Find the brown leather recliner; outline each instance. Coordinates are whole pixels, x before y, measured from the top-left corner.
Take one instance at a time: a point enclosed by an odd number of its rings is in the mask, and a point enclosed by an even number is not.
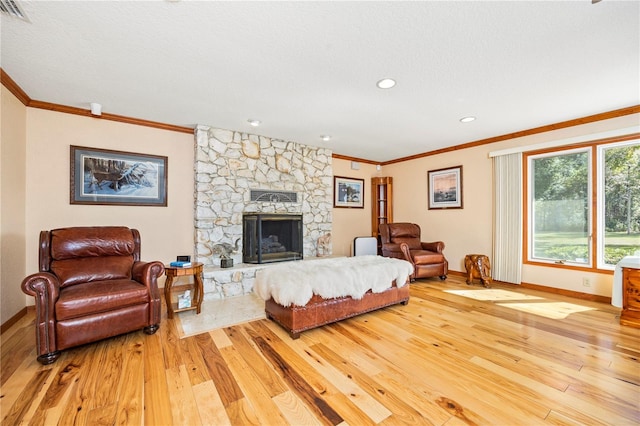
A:
[[[156,279],[164,274],[164,266],[160,261],[140,262],[140,236],[137,230],[124,227],[72,227],[40,232],[39,272],[26,277],[22,283],[22,290],[27,294],[35,297],[36,319],[36,343],[39,362],[46,365],[54,362],[60,355],[61,350],[140,329],[149,334],[156,333],[160,323],[161,301]]]
[[[421,230],[419,225],[411,223],[388,223],[379,225],[379,233],[381,238],[382,250],[382,255],[386,257],[393,257],[406,260],[413,264],[414,270],[411,279],[431,277],[437,276],[442,280],[446,279],[448,272],[448,263],[442,252],[446,244],[440,241],[432,242],[421,242]]]

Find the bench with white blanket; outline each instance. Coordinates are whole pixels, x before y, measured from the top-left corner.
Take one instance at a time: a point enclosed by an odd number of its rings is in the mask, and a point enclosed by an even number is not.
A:
[[[288,331],[292,338],[297,338],[303,331],[399,303],[406,304],[409,299],[409,277],[413,271],[413,266],[404,260],[371,255],[348,257],[289,262],[268,267],[257,272],[254,290],[265,302],[265,310],[267,317],[275,321]]]

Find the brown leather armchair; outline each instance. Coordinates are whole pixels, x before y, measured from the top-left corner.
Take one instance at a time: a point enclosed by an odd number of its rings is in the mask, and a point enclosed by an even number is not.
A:
[[[140,236],[137,230],[124,227],[72,227],[40,232],[39,272],[26,277],[22,283],[22,290],[27,294],[35,297],[36,319],[36,343],[39,362],[46,365],[55,362],[61,350],[144,328],[145,333],[152,334],[159,329],[161,302],[156,279],[164,274],[164,266],[160,261],[140,262]]]
[[[414,270],[411,279],[431,277],[437,276],[442,280],[446,279],[448,272],[448,263],[442,252],[445,246],[444,242],[421,242],[421,230],[419,225],[411,223],[388,223],[379,225],[379,233],[381,238],[382,250],[382,255],[386,257],[393,257],[406,260],[413,264]]]

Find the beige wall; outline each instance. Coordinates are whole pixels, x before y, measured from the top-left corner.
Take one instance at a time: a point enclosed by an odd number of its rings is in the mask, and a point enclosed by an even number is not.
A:
[[[194,204],[194,135],[187,134],[38,109],[27,108],[27,182],[26,219],[27,270],[36,272],[38,266],[37,249],[40,230],[71,226],[122,225],[138,229],[142,240],[142,260],[172,261],[179,254],[194,254],[194,240],[193,212]],[[82,205],[70,205],[70,145],[74,145],[167,156],[168,207]]]
[[[426,157],[410,161],[384,166],[383,173],[393,177],[394,203],[394,222],[414,222],[421,226],[423,241],[443,241],[445,245],[445,254],[449,262],[449,269],[456,271],[464,271],[463,261],[465,254],[474,253],[491,254],[492,228],[491,182],[492,176],[491,160],[485,155],[486,148],[475,148],[453,153]],[[463,209],[428,210],[427,201],[427,171],[462,165],[463,189]]]
[[[334,176],[340,176],[353,178],[364,179],[364,208],[334,208],[333,213],[332,236],[332,244],[333,254],[339,256],[351,256],[353,253],[353,241],[355,237],[362,236],[371,236],[371,177],[378,176],[381,174],[376,169],[375,165],[359,162],[359,170],[355,170],[351,169],[351,161],[333,158],[333,170]]]
[[[25,163],[26,155],[26,107],[2,85],[1,89],[0,118],[0,210],[0,294],[0,324],[4,324],[26,306],[26,295],[20,290],[20,284],[25,275],[25,241],[26,225],[25,221],[26,171]]]
[[[463,263],[465,254],[476,253],[492,255],[492,161],[489,157],[489,152],[515,147],[528,146],[640,125],[640,115],[632,115],[573,127],[446,153],[384,166],[381,173],[393,177],[394,203],[394,222],[406,221],[418,223],[422,229],[424,241],[443,240],[446,245],[445,252],[451,271],[465,271]],[[529,265],[523,266],[522,282],[610,297],[611,291],[612,275]],[[463,165],[463,192],[464,208],[456,210],[427,210],[427,171]],[[589,289],[582,285],[583,276],[590,278],[592,285]]]

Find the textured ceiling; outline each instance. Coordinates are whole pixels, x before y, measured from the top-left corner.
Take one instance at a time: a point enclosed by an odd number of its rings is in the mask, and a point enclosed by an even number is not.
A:
[[[329,148],[338,154],[382,162],[500,135],[640,104],[640,2],[605,0],[593,5],[590,1],[346,2],[20,1],[30,23],[2,15],[0,65],[31,99],[88,109],[90,102],[102,103],[104,112],[183,126],[203,124]],[[386,76],[398,80],[395,89],[378,90],[375,83]],[[257,130],[246,122],[250,117],[263,121]],[[460,117],[476,115],[476,122],[461,124]],[[334,137],[328,143],[319,139],[322,133]]]

